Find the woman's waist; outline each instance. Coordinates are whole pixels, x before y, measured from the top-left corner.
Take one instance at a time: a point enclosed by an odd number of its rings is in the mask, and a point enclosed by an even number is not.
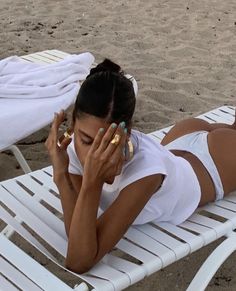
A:
[[[209,199],[213,201],[215,200],[215,188],[211,177],[208,171],[201,161],[197,156],[190,152],[182,150],[170,150],[174,155],[182,158],[186,160],[191,166],[193,170],[194,171],[200,185],[201,191],[201,199],[200,204],[201,206],[204,202],[205,198],[204,198],[207,194],[207,198],[209,202]]]

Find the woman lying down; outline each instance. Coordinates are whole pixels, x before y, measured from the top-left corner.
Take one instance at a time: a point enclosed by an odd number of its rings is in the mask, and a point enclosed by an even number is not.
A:
[[[123,73],[120,67],[108,60],[106,60],[90,71],[89,75],[82,85],[77,97],[73,113],[72,136],[67,133],[61,143],[58,142],[58,130],[65,117],[64,112],[56,113],[46,144],[53,166],[54,180],[59,190],[64,214],[65,227],[68,237],[68,247],[66,261],[66,267],[74,272],[82,273],[87,271],[115,246],[132,224],[142,224],[153,221],[158,222],[162,221],[179,224],[185,220],[195,211],[197,207],[219,199],[236,189],[236,123],[229,125],[216,123],[210,124],[203,120],[191,118],[178,123],[169,131],[160,144],[141,132],[132,129],[132,118],[135,107],[135,95],[132,82]],[[97,218],[99,205],[104,212]]]

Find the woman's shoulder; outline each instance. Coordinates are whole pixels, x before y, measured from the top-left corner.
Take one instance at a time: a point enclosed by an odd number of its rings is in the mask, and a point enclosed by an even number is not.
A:
[[[132,130],[130,138],[133,145],[134,151],[133,156],[130,161],[125,162],[124,170],[131,169],[131,168],[135,170],[137,172],[152,167],[163,159],[166,153],[166,151],[163,146],[159,144],[159,143],[152,140],[152,138],[145,134],[141,132],[136,130]]]
[[[120,189],[124,188],[124,187],[133,182],[145,177],[156,174],[160,174],[165,175],[167,174],[167,170],[165,162],[165,149],[159,143],[152,140],[152,138],[141,132],[134,130],[132,130],[130,138],[134,146],[134,155],[130,161],[125,162],[122,172],[118,180],[120,181]],[[163,154],[161,153],[163,149]]]
[[[154,140],[154,138],[149,135],[137,130],[132,129],[131,132],[130,138],[132,143],[134,147],[134,154],[138,154],[141,155],[145,153],[145,155],[158,156],[160,157],[162,155],[169,154],[169,151],[165,149],[165,147],[164,146],[160,144],[158,140]]]

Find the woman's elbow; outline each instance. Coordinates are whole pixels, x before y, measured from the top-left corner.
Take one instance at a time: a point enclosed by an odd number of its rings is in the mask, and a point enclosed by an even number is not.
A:
[[[89,271],[94,265],[96,263],[87,261],[83,262],[78,262],[74,263],[72,262],[68,259],[66,259],[65,263],[65,267],[69,270],[78,274],[82,274]]]

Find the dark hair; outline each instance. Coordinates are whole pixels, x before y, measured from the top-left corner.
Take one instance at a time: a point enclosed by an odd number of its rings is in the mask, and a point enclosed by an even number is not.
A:
[[[133,113],[134,113],[136,99],[132,82],[124,76],[124,74],[121,70],[120,66],[107,59],[105,59],[102,63],[98,64],[95,68],[91,69],[90,73],[82,85],[79,91],[75,104],[73,114],[73,122],[77,118],[81,117],[84,113],[92,115],[97,117],[106,119],[108,123],[125,121],[128,128],[131,125]]]

